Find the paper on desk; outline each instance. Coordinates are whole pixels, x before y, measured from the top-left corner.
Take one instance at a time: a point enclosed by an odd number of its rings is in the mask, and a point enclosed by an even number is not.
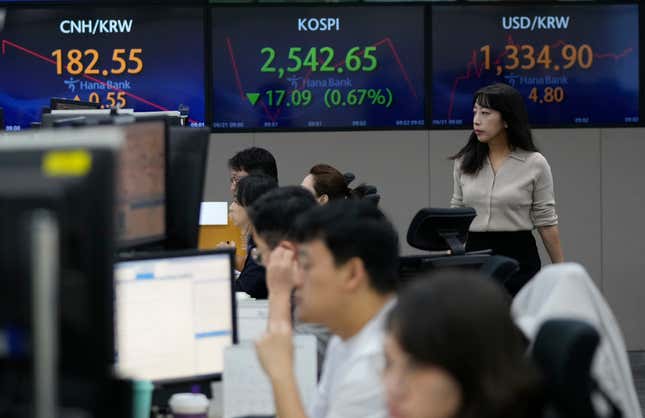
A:
[[[254,342],[243,342],[237,345],[226,348],[224,355],[223,394],[223,400],[224,418],[231,418],[248,415],[275,415],[275,408],[271,385],[260,365],[255,350]],[[311,335],[299,335],[294,337],[295,367],[296,378],[304,406],[307,407],[311,402],[316,391],[317,371],[316,338]]]

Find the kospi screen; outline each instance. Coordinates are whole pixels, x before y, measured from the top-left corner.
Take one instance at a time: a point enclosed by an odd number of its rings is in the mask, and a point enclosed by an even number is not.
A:
[[[7,7],[4,27],[0,29],[0,107],[4,107],[7,130],[16,130],[27,127],[33,122],[40,120],[41,109],[49,105],[50,98],[59,97],[100,103],[104,107],[132,108],[136,111],[154,111],[177,110],[181,104],[189,108],[189,117],[191,126],[204,126],[205,114],[204,36],[203,7],[125,7],[119,8],[93,7],[89,5],[43,8]]]
[[[500,5],[434,6],[432,12],[432,126],[469,126],[472,122],[472,94],[480,87],[496,82],[504,82],[518,89],[525,98],[532,126],[603,125],[631,125],[639,122],[639,35],[638,4],[621,4],[549,5],[541,4],[537,6]]]
[[[318,7],[286,6],[246,7],[212,7],[213,89],[213,128],[218,129],[270,129],[415,128],[423,127],[425,122],[424,66],[424,8],[420,6],[358,6]]]

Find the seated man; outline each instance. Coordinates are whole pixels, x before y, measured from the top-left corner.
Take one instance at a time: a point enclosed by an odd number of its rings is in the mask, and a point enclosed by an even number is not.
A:
[[[270,254],[279,244],[286,254],[291,254],[291,258],[295,260],[295,244],[291,241],[295,220],[298,216],[317,205],[316,201],[312,194],[303,188],[295,186],[289,186],[272,190],[264,194],[251,206],[247,210],[252,225],[253,237],[256,247],[254,254],[256,262],[267,267],[266,275],[269,298],[269,315],[279,315],[282,320],[291,323],[292,319],[291,291],[283,292],[279,289],[272,289],[271,283],[280,284],[280,280],[275,279],[276,276],[293,275],[292,271],[286,271],[279,270],[283,263],[279,263],[277,257],[271,259]],[[318,365],[322,365],[327,344],[330,334],[326,328],[315,324],[305,324],[296,320],[294,325],[296,334],[311,334],[317,337]]]
[[[394,303],[393,294],[397,284],[397,268],[399,252],[398,236],[392,225],[373,203],[363,201],[339,200],[310,210],[297,220],[293,236],[298,244],[297,260],[289,246],[281,246],[270,253],[267,278],[270,291],[269,322],[267,333],[256,343],[259,360],[269,377],[273,387],[277,415],[281,418],[379,418],[388,416],[381,379],[384,362],[384,323],[386,315]],[[293,367],[292,329],[284,317],[285,309],[276,303],[286,304],[291,290],[295,289],[295,313],[298,320],[319,323],[328,327],[335,336],[330,340],[316,398],[306,411],[298,393]]]
[[[257,147],[251,147],[238,152],[231,158],[229,159],[228,163],[230,174],[230,189],[232,194],[235,195],[235,190],[238,182],[241,178],[250,174],[260,174],[272,177],[278,183],[278,174],[276,161],[272,154],[265,149]]]

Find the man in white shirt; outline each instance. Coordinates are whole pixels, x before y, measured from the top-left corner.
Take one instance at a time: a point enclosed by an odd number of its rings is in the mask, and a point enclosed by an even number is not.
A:
[[[270,307],[268,331],[257,343],[258,357],[272,383],[277,415],[281,418],[384,418],[388,416],[381,381],[381,374],[384,364],[383,345],[384,323],[387,313],[394,303],[393,294],[397,284],[398,236],[392,225],[372,202],[343,200],[311,209],[299,217],[291,238],[297,244],[297,248],[291,243],[280,245],[268,254],[266,249],[262,255],[266,265]],[[294,290],[295,314],[299,320],[321,324],[329,328],[334,335],[330,341],[316,397],[312,405],[304,406],[300,398],[293,369],[293,350],[288,305],[292,290]],[[266,248],[261,242],[263,237],[255,236],[259,249]]]

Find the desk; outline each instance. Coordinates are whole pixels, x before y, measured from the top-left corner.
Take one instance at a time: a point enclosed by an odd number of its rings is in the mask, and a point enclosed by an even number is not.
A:
[[[244,259],[246,256],[246,241],[240,229],[229,220],[228,225],[204,225],[200,226],[198,245],[199,249],[214,249],[219,242],[231,241],[235,242],[236,248],[236,257]]]

